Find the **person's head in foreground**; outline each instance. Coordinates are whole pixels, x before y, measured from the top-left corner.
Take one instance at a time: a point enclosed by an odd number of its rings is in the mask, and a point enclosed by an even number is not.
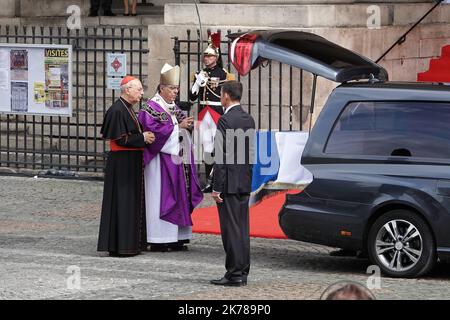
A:
[[[364,286],[358,283],[354,282],[340,282],[329,287],[322,295],[321,300],[375,300],[374,295]]]
[[[242,93],[243,89],[241,83],[237,81],[227,81],[222,85],[221,94],[221,103],[224,107],[228,107],[230,105],[235,103],[239,103],[242,97]]]

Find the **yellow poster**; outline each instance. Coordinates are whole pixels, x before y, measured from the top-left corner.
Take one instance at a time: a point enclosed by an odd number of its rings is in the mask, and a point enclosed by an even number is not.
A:
[[[34,92],[33,90],[34,102],[37,103],[45,103],[45,83],[43,82],[35,82],[34,85]]]
[[[48,108],[68,108],[69,106],[69,50],[67,49],[45,49],[45,92],[46,96],[45,101],[45,106]]]

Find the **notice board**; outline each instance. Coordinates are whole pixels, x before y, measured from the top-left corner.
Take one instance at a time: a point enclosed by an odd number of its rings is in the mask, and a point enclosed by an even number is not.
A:
[[[7,44],[0,44],[0,113],[29,115],[72,116],[72,45],[55,45],[11,44]]]

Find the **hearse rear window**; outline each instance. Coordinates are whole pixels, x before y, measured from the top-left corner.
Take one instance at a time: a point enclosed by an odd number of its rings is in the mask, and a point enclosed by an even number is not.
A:
[[[332,154],[414,157],[450,159],[450,103],[422,102],[353,102],[346,107],[334,127],[324,152]]]

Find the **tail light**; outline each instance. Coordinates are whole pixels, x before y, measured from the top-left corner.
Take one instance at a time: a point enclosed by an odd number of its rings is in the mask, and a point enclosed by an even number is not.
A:
[[[254,49],[256,41],[259,35],[247,33],[240,36],[233,41],[231,46],[229,54],[233,65],[241,76],[244,76],[249,73],[251,69],[256,67],[257,56],[255,51],[255,59],[254,56]]]

